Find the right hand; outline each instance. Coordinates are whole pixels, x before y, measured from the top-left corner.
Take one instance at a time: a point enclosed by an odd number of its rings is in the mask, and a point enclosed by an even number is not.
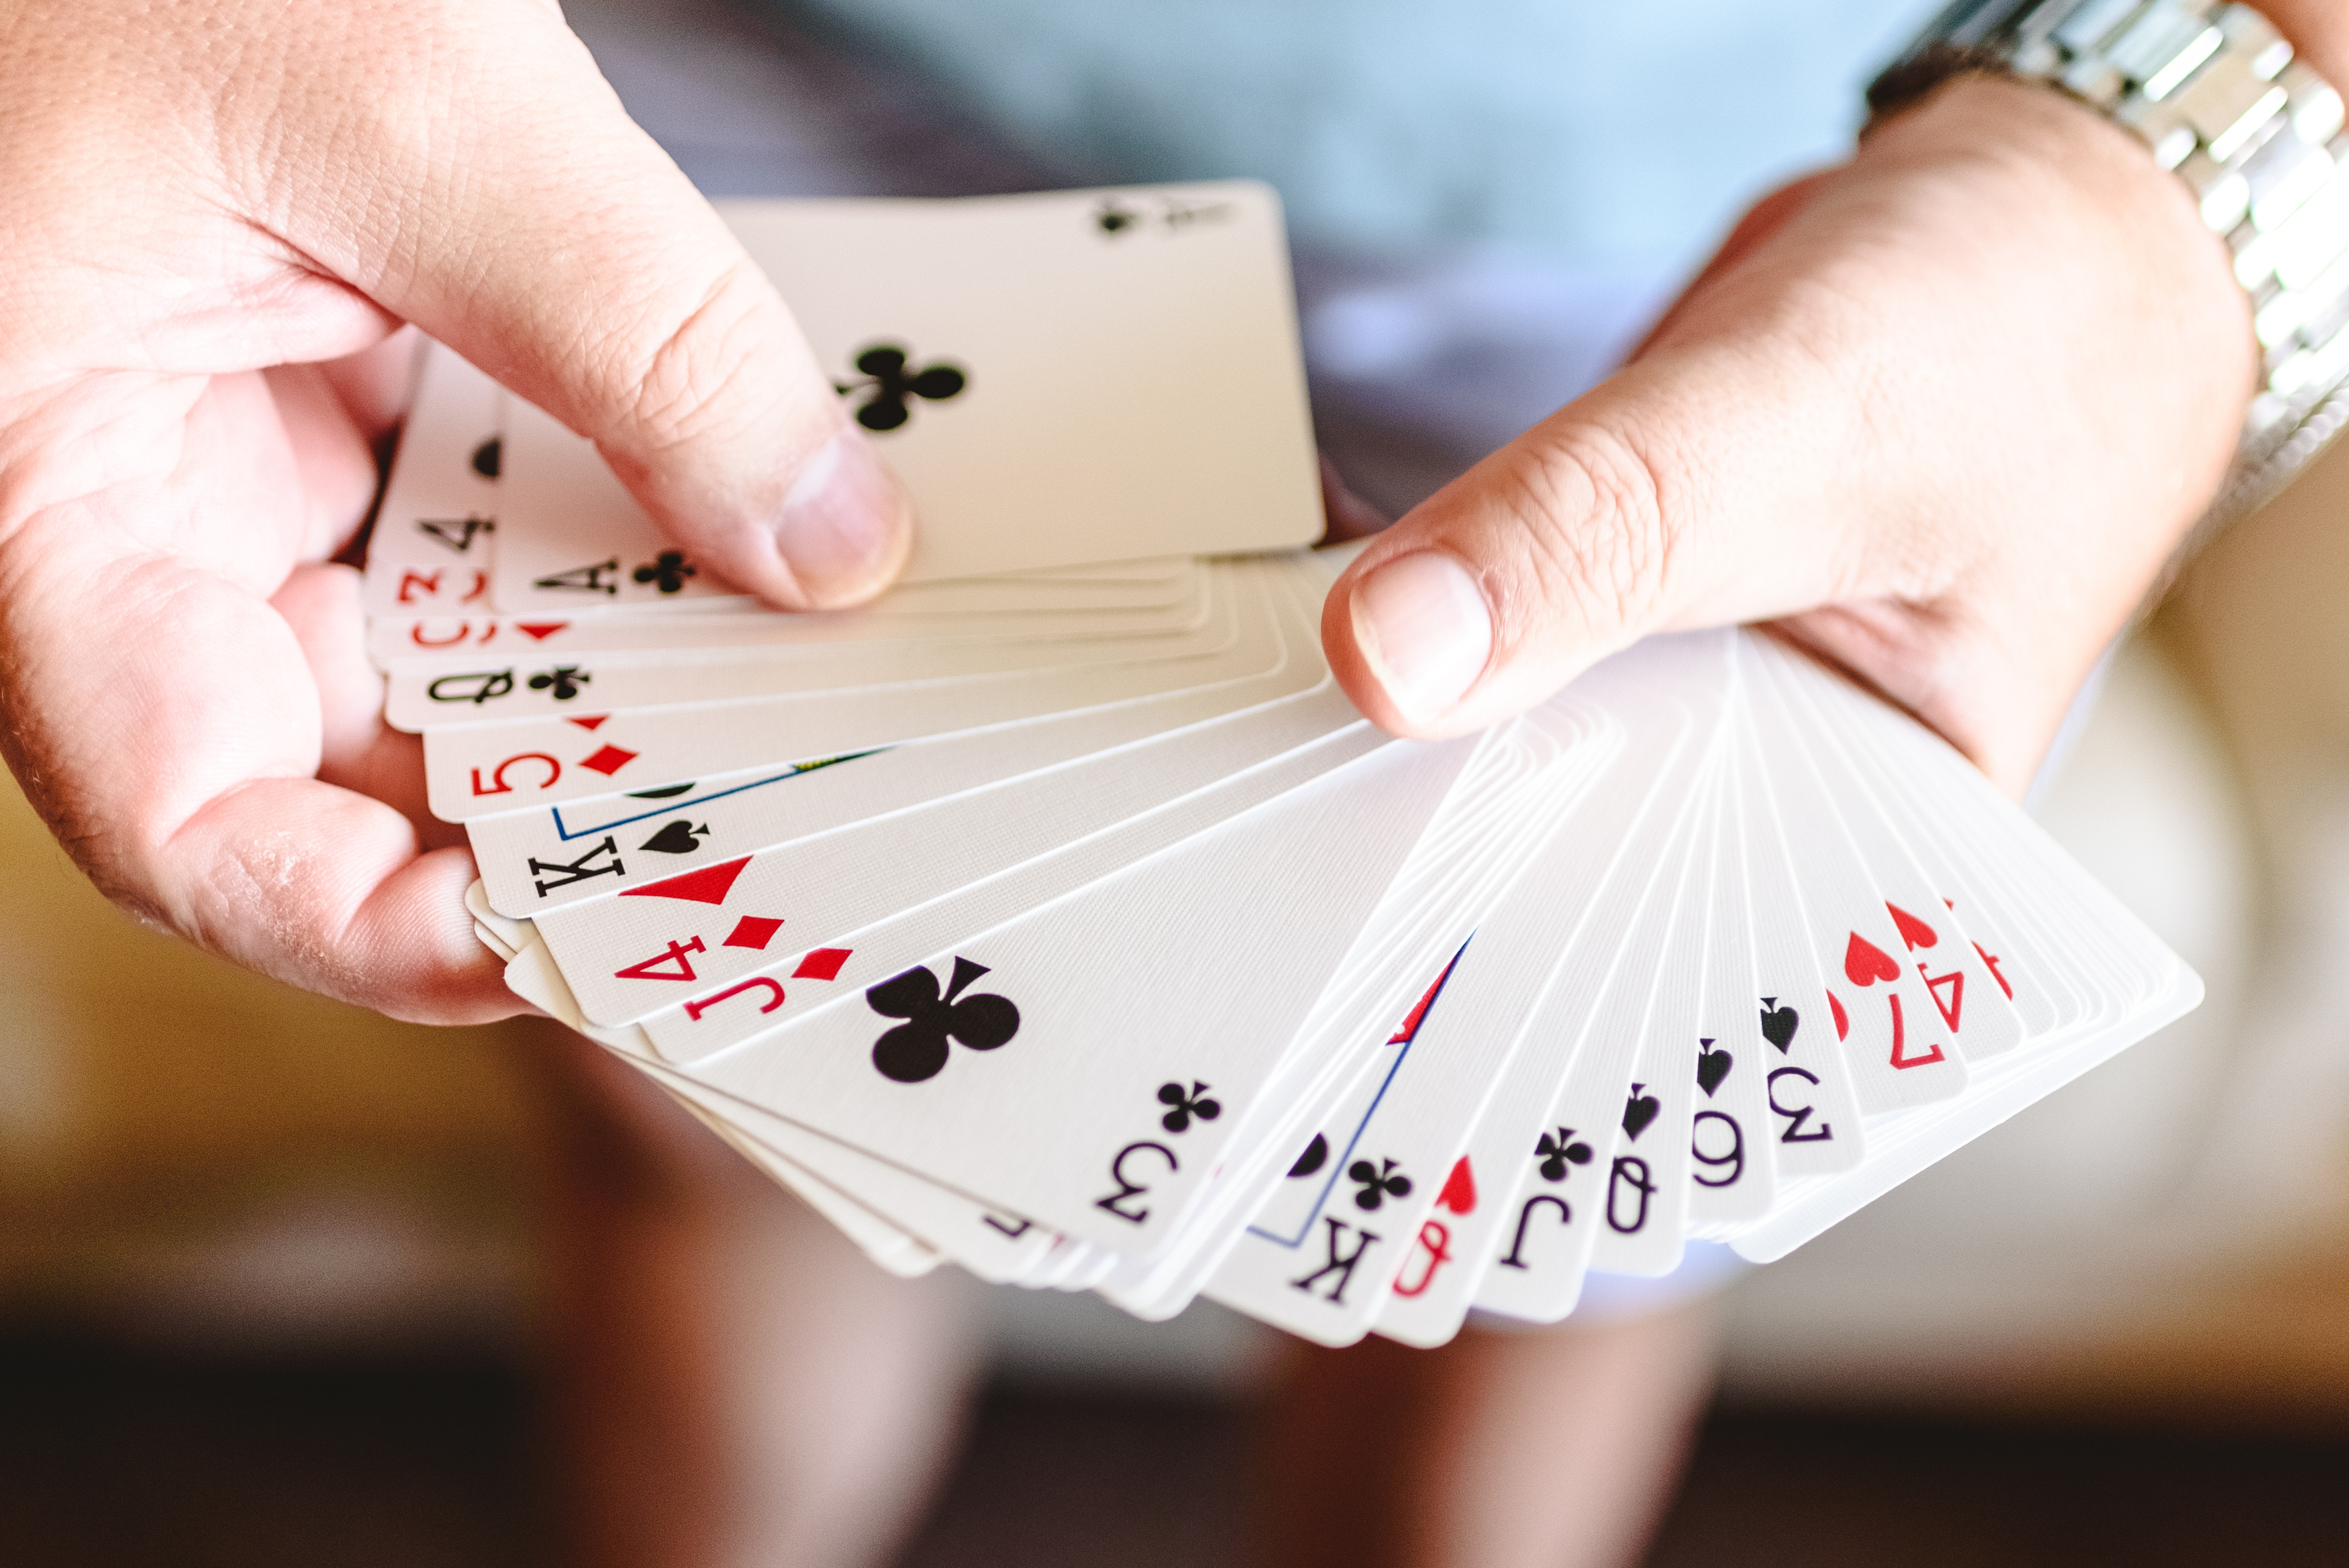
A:
[[[783,303],[677,168],[629,120],[551,0],[16,0],[0,26],[0,748],[33,802],[98,885],[130,911],[259,971],[407,1017],[462,1022],[517,1011],[460,903],[472,862],[429,822],[382,802],[420,797],[420,748],[380,727],[380,685],[364,661],[354,575],[326,562],[360,525],[376,485],[370,442],[398,416],[400,324],[414,323],[587,437],[674,540],[735,583],[787,609],[851,604],[879,592],[904,564],[913,530],[905,493],[845,417]]]

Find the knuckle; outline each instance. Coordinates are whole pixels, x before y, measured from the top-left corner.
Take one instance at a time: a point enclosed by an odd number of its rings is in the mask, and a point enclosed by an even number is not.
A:
[[[1627,635],[1646,628],[1660,614],[1676,552],[1675,510],[1666,473],[1650,444],[1612,430],[1578,426],[1540,445],[1529,461],[1511,466],[1509,482],[1498,498],[1525,575],[1520,603],[1496,604],[1514,642],[1564,620],[1584,634]]]
[[[697,289],[647,304],[614,356],[610,377],[616,428],[604,433],[623,438],[640,458],[652,459],[678,447],[745,434],[772,416],[767,399],[754,395],[762,374],[771,369],[782,312],[773,290],[747,257],[737,257]]]

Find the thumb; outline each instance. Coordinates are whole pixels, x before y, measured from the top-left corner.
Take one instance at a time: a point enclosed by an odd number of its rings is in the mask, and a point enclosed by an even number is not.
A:
[[[1697,521],[1687,514],[1702,488],[1685,432],[1702,429],[1713,437],[1705,467],[1735,460],[1725,449],[1744,445],[1717,422],[1725,408],[1779,407],[1774,427],[1787,424],[1781,385],[1760,405],[1709,394],[1693,408],[1685,391],[1714,375],[1779,381],[1784,370],[1767,355],[1673,352],[1691,304],[1808,206],[1828,176],[1813,174],[1772,192],[1743,217],[1719,250],[1633,351],[1633,366],[1487,459],[1391,528],[1340,578],[1324,605],[1324,643],[1339,678],[1362,712],[1392,733],[1433,738],[1473,730],[1542,700],[1596,660],[1665,624],[1692,590],[1683,542]],[[1784,539],[1772,542],[1785,577],[1785,549]]]
[[[1370,546],[1331,589],[1323,630],[1334,671],[1366,715],[1398,734],[1464,733],[1539,702],[1589,664],[1651,632],[1803,615],[1795,629],[1999,770],[2035,754],[2044,730],[2218,483],[2242,413],[2244,304],[2191,202],[2127,134],[2056,97],[2010,83],[1963,80],[1871,132],[1851,162],[1766,204],[1624,370],[1462,476]]]
[[[1814,600],[1837,571],[1837,538],[1826,524],[1835,509],[1805,504],[1822,492],[1822,431],[1846,420],[1847,394],[1801,360],[1713,344],[1653,353],[1476,465],[1379,537],[1336,583],[1324,607],[1323,639],[1337,677],[1364,714],[1391,733],[1431,738],[1475,730],[1543,700],[1588,665],[1653,630],[1777,614]]]
[[[595,443],[621,480],[678,545],[735,583],[786,608],[830,607],[871,597],[898,573],[912,545],[912,510],[900,483],[848,418],[783,301],[679,169],[636,126],[552,5],[508,0],[494,5],[369,9],[428,35],[386,51],[378,35],[367,37],[372,69],[391,71],[390,98],[417,112],[370,116],[355,223],[351,149],[328,143],[315,153],[335,202],[286,216],[295,242],[391,312],[416,324]]]

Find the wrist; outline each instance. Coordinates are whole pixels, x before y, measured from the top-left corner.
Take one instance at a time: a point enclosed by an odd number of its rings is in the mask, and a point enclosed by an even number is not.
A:
[[[2213,520],[2253,509],[2282,486],[2349,420],[2349,331],[2343,330],[2343,301],[2349,296],[2349,139],[2343,136],[2343,98],[2321,67],[2338,55],[2346,13],[2339,5],[2287,9],[2288,20],[2314,50],[2307,55],[2262,12],[2229,0],[1960,0],[1935,19],[1869,89],[1878,117],[1900,116],[1965,77],[2007,77],[2075,100],[2129,132],[2191,192],[2200,225],[2224,239],[2235,281],[2251,298],[2260,382],[2242,417],[2239,451]]]

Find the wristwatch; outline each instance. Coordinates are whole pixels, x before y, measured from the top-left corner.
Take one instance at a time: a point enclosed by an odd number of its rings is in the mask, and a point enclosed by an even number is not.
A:
[[[2089,106],[2141,139],[2160,166],[2177,172],[2196,197],[2203,222],[2228,242],[2237,279],[2251,296],[2263,380],[2247,408],[2240,450],[2211,517],[2241,515],[2282,488],[2349,419],[2349,152],[2341,94],[2303,64],[2265,18],[2245,5],[2179,0],[1961,0],[1940,14],[1868,90],[1871,113],[1885,117],[1958,74],[1986,72],[2047,86]]]

